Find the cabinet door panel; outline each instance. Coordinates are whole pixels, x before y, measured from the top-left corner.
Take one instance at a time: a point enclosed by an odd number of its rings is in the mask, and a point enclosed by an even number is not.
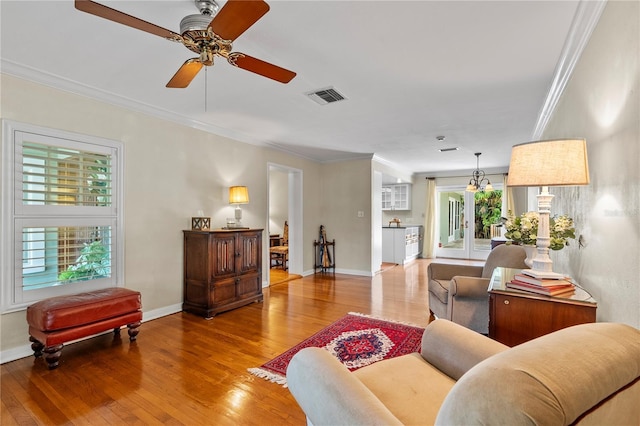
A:
[[[211,298],[211,306],[214,307],[226,304],[232,302],[236,300],[236,284],[235,279],[230,279],[228,280],[220,281],[211,286],[211,292],[210,290]]]
[[[206,281],[187,280],[184,290],[184,302],[196,305],[202,306],[206,306],[207,301],[209,296],[209,287]]]
[[[240,277],[237,282],[237,297],[241,299],[244,298],[254,296],[261,293],[261,278],[259,274],[248,274]]]
[[[231,234],[216,234],[214,239],[212,241],[211,253],[212,259],[212,278],[217,278],[234,275],[236,272],[236,263],[237,255],[235,235],[230,233]]]
[[[184,276],[192,280],[207,282],[209,277],[208,260],[209,260],[207,255],[209,242],[209,234],[201,234],[191,233],[189,234],[185,234],[184,249]]]
[[[262,250],[261,251],[262,243],[261,232],[242,232],[238,234],[238,247],[240,255],[237,259],[238,262],[237,267],[238,273],[242,274],[250,272],[255,272],[259,270],[261,262]]]

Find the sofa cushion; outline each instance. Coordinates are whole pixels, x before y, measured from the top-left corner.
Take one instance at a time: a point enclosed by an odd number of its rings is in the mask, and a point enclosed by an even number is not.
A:
[[[379,362],[357,370],[353,373],[380,401],[388,410],[404,424],[411,425],[434,423],[440,406],[455,383],[451,378],[426,362],[417,352]]]
[[[509,347],[471,330],[444,319],[439,319],[430,323],[425,329],[422,340],[421,355],[427,362],[453,379],[457,380],[475,365],[495,354],[509,349]]]

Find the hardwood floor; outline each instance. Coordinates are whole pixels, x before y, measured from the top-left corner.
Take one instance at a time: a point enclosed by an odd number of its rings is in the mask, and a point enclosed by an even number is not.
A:
[[[64,347],[58,370],[48,371],[43,359],[25,358],[1,365],[1,425],[73,424],[78,425],[128,424],[305,425],[305,416],[287,389],[249,374],[247,368],[259,366],[351,311],[408,322],[422,326],[428,323],[426,267],[430,261],[421,259],[404,266],[396,266],[371,278],[342,275],[318,274],[265,288],[265,301],[217,315],[211,321],[186,313],[179,313],[143,323],[137,342],[130,344],[125,331],[121,341],[108,334]]]

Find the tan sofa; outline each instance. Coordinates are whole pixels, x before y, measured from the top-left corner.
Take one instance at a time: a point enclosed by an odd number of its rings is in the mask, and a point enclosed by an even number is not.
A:
[[[423,336],[421,352],[381,361],[351,373],[323,348],[305,348],[293,357],[287,371],[289,389],[313,425],[392,425],[401,424],[428,425],[432,424],[455,425],[489,424],[494,425],[640,425],[640,331],[628,325],[609,323],[592,323],[567,328],[511,348],[449,321],[440,319],[428,325]]]

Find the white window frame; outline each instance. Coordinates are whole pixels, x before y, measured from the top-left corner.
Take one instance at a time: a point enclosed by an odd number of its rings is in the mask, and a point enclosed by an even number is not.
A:
[[[124,147],[122,142],[2,119],[2,178],[0,256],[0,310],[4,313],[22,310],[34,302],[43,298],[59,295],[64,295],[114,286],[124,286],[124,219],[123,199]],[[30,141],[36,141],[46,144],[108,154],[112,157],[111,173],[112,171],[111,207],[94,207],[42,205],[22,205],[20,186],[22,179],[21,140],[27,133]],[[22,227],[76,226],[96,223],[111,226],[111,279],[97,279],[50,287],[39,290],[22,291],[21,277],[22,249],[18,250],[16,244],[22,245]]]

